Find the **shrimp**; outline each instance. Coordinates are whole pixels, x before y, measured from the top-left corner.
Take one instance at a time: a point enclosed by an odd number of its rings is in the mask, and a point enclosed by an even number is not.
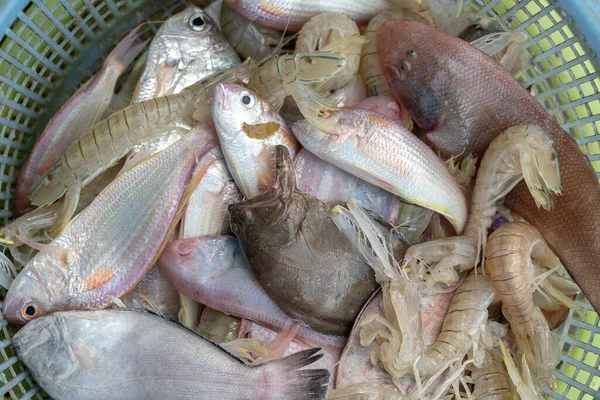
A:
[[[359,38],[360,32],[356,23],[345,15],[337,13],[328,12],[317,15],[309,20],[302,28],[299,33],[296,42],[295,53],[302,53],[314,51],[322,51],[330,49],[330,46],[336,46],[336,43],[343,41],[351,37]],[[338,73],[333,77],[323,82],[318,83],[312,86],[319,93],[333,93],[349,84],[358,72],[362,48],[362,42],[357,40],[353,42],[348,42],[348,47],[343,53],[346,59],[345,68]]]
[[[517,74],[529,64],[530,56],[526,49],[526,45],[528,41],[528,35],[522,32],[499,32],[489,34],[470,43],[487,54],[502,65],[513,75]]]
[[[484,253],[487,239],[487,231],[492,224],[498,202],[523,179],[524,179],[537,205],[549,210],[554,202],[552,196],[561,193],[561,178],[558,166],[558,158],[551,139],[539,126],[521,125],[509,128],[492,141],[481,162],[473,191],[471,209],[466,226],[461,236],[432,241],[413,246],[407,251],[403,265],[425,276],[424,267],[430,270],[429,283],[443,282],[450,285],[458,280],[458,273],[475,267]]]
[[[503,360],[501,351],[495,347],[486,351],[486,355],[480,367],[472,369],[471,378],[474,384],[474,390],[472,394],[472,399],[485,400],[512,400],[513,398],[508,378],[508,373]]]
[[[361,345],[365,347],[370,346],[373,342],[377,343],[371,355],[372,363],[379,361],[392,378],[396,386],[401,386],[399,379],[411,371],[413,362],[422,354],[423,348],[422,320],[420,313],[420,296],[417,284],[409,279],[407,275],[400,269],[387,244],[392,244],[392,240],[383,236],[381,229],[355,201],[348,201],[348,209],[337,205],[331,210],[332,218],[338,227],[357,248],[367,263],[374,269],[376,280],[382,285],[382,308],[384,317],[377,314],[370,315],[362,320],[359,325],[362,329],[360,333]]]
[[[246,63],[216,73],[185,89],[181,93],[157,98],[131,105],[103,120],[92,129],[81,136],[52,167],[45,177],[38,181],[31,195],[33,205],[44,206],[51,204],[67,193],[65,202],[77,206],[79,189],[122,158],[132,147],[141,143],[148,138],[156,137],[167,131],[175,130],[181,133],[187,133],[196,123],[193,117],[197,108],[198,99],[205,101],[212,98],[212,93],[215,85],[223,81],[242,80],[249,75],[253,68],[252,64]]]
[[[243,17],[224,3],[221,8],[220,21],[222,33],[229,43],[240,56],[244,58],[250,57],[256,60],[259,60],[275,51],[280,41],[281,32],[256,24]]]
[[[551,333],[548,323],[540,309],[533,301],[533,293],[537,285],[542,290],[550,288],[538,282],[545,278],[545,274],[535,278],[533,260],[550,269],[561,265],[559,259],[552,252],[537,229],[525,223],[517,222],[507,222],[490,235],[486,255],[486,268],[503,302],[502,312],[510,324],[518,345],[522,349],[533,372],[540,379],[547,382],[552,380],[552,372],[561,360],[560,344]],[[573,302],[568,299],[567,305]],[[550,295],[555,291],[549,290]]]
[[[512,383],[521,399],[526,400],[536,400],[542,398],[540,389],[536,385],[533,380],[525,355],[523,353],[521,360],[521,369],[519,372],[512,356],[503,340],[499,340],[499,344],[503,359],[507,369],[508,374]]]
[[[488,308],[491,304],[500,300],[489,278],[481,274],[475,274],[473,270],[458,287],[451,303],[439,336],[436,342],[423,356],[419,361],[417,365],[418,372],[422,375],[428,376],[437,371],[449,360],[456,358],[461,359],[470,352],[476,366],[480,367],[485,354],[483,349],[493,347],[493,336],[504,336],[505,330],[501,325],[488,321]]]

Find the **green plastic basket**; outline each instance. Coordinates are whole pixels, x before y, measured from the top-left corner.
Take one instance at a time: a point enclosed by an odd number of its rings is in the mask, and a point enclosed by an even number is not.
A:
[[[42,130],[57,109],[78,87],[98,69],[107,53],[127,32],[144,20],[163,20],[184,6],[183,0],[0,0],[0,225],[5,224],[12,217],[13,189],[19,168]],[[600,0],[454,0],[463,2],[466,13],[496,18],[513,29],[526,32],[530,37],[528,49],[532,56],[532,63],[519,78],[524,87],[530,87],[535,97],[577,141],[596,169],[600,173],[600,65],[593,49],[600,50]],[[546,392],[551,399],[600,399],[600,319],[582,295],[577,303],[586,311],[583,317],[575,316],[563,349],[563,359],[555,372],[558,383],[556,390]],[[15,356],[10,346],[11,336],[16,328],[0,320],[0,394],[13,399],[43,399],[42,391]],[[147,25],[146,29],[154,31],[157,25]]]

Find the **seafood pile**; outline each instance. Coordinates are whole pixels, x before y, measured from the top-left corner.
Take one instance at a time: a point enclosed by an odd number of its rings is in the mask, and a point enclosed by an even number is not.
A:
[[[560,361],[565,328],[578,308],[574,300],[581,289],[595,310],[600,310],[600,279],[596,259],[600,251],[600,189],[594,169],[573,140],[515,78],[529,63],[526,34],[466,15],[446,0],[346,0],[334,2],[228,0],[211,2],[205,9],[192,5],[163,23],[151,41],[141,41],[137,28],[126,35],[106,58],[102,68],[67,101],[45,128],[21,170],[15,194],[15,220],[0,231],[0,241],[12,257],[2,257],[0,283],[7,289],[2,318],[22,327],[12,340],[13,350],[53,399],[245,398],[294,399],[536,399],[555,384],[553,372]]]

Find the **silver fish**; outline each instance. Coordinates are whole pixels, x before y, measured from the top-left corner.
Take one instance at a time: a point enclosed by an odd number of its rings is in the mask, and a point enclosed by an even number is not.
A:
[[[51,397],[62,400],[111,399],[218,399],[258,398],[263,399],[305,399],[324,398],[330,373],[322,369],[298,370],[323,357],[313,349],[255,367],[248,366],[202,336],[175,323],[144,311],[134,310],[101,310],[60,312],[33,321],[17,333],[13,339],[13,345],[18,356],[28,367],[32,374]]]
[[[148,60],[134,96],[132,103],[136,103],[148,99],[181,92],[185,88],[199,81],[203,78],[213,73],[239,63],[239,57],[223,37],[210,17],[200,8],[192,6],[173,16],[161,26],[152,42],[148,51]]]
[[[263,189],[271,187],[275,179],[274,162],[275,146],[284,145],[289,151],[292,158],[300,148],[296,140],[277,111],[252,91],[240,85],[229,83],[223,83],[216,86],[213,104],[213,118],[223,153],[230,171],[237,185],[246,198],[254,197]]]
[[[46,251],[38,253],[15,280],[6,296],[3,312],[5,319],[21,325],[44,314],[60,310],[97,308],[109,305],[113,297],[119,297],[135,286],[148,271],[179,215],[178,204],[184,205],[189,195],[185,190],[191,178],[196,159],[217,144],[212,124],[195,126],[184,138],[146,162],[122,175],[105,188],[95,200],[69,224],[65,231],[48,246]]]

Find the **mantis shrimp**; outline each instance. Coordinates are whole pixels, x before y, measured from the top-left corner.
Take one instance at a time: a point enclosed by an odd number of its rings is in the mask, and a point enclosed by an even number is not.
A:
[[[460,236],[423,243],[412,247],[407,252],[403,265],[423,276],[427,273],[422,267],[429,269],[429,284],[440,282],[450,285],[458,281],[460,272],[470,270],[476,266],[484,253],[487,240],[487,231],[491,224],[497,208],[497,203],[523,179],[524,179],[537,205],[549,210],[553,202],[552,196],[561,192],[561,181],[556,152],[551,139],[539,126],[521,125],[509,128],[495,139],[490,145],[483,157],[478,172],[473,193],[471,208],[466,227]]]

